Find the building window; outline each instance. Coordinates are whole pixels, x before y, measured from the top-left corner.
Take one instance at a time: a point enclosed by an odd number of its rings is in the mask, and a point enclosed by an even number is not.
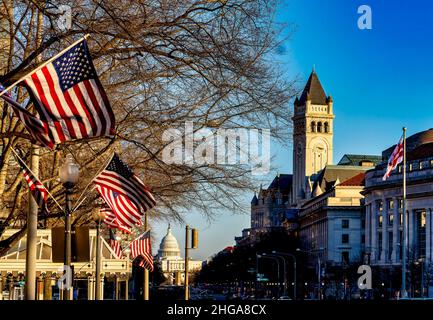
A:
[[[365,234],[362,234],[361,237],[361,243],[364,244],[365,244]]]
[[[389,232],[388,235],[388,259],[391,260],[393,249],[393,232]]]
[[[393,199],[389,199],[387,202],[387,206],[388,210],[393,210],[394,208],[394,203]]]
[[[382,200],[377,200],[376,203],[377,210],[378,212],[382,212],[383,210],[383,205]]]
[[[349,242],[349,234],[342,234],[342,243],[344,244],[348,244]]]
[[[403,199],[398,199],[398,208],[400,211],[403,207]]]
[[[417,245],[416,247],[418,251],[417,254],[418,258],[425,258],[426,254],[426,211],[424,210],[423,210],[416,212],[417,237]]]
[[[389,214],[388,215],[388,226],[392,226],[393,224],[394,219],[394,215],[391,213]]]
[[[428,163],[423,161],[420,161],[419,165],[419,169],[422,170],[426,168],[427,166],[428,168]]]
[[[411,172],[413,169],[414,171],[414,168],[413,163],[409,163],[408,167],[408,171]]]
[[[342,222],[342,228],[344,229],[348,229],[349,227],[349,220],[347,219],[343,219]]]
[[[382,228],[383,218],[382,214],[381,216],[380,214],[378,217],[378,228]]]
[[[433,167],[433,159],[431,159],[430,162],[430,167]]]
[[[318,122],[317,125],[317,132],[320,132],[318,133],[322,132],[322,122]]]
[[[316,132],[316,123],[317,122],[313,121],[311,123],[311,132]]]
[[[341,253],[342,263],[349,264],[349,253],[348,251],[344,251]]]
[[[324,132],[327,133],[329,132],[329,127],[328,122],[325,122],[324,125]]]
[[[379,252],[377,253],[381,254],[382,248],[382,232],[379,232],[378,235],[378,246]]]

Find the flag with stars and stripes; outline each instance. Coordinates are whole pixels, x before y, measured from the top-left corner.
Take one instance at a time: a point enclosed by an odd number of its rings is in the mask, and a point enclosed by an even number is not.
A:
[[[133,260],[139,257],[138,265],[151,271],[153,271],[153,259],[150,240],[150,229],[141,235],[136,239],[130,243],[129,248],[130,246],[131,256]]]
[[[45,129],[44,124],[41,119],[37,117],[30,113],[27,109],[20,105],[17,101],[13,99],[12,95],[8,92],[4,92],[5,88],[0,82],[0,93],[3,92],[1,96],[2,99],[12,106],[12,108],[15,114],[23,123],[25,127],[31,135],[35,143],[48,147],[52,149],[54,147],[54,143],[50,139]]]
[[[122,259],[123,258],[123,254],[121,246],[119,242],[115,239],[114,232],[113,233],[110,229],[110,246],[114,252],[116,256],[118,259]]]
[[[156,203],[154,198],[150,191],[144,184],[132,171],[128,166],[121,161],[117,154],[114,154],[107,167],[93,180],[100,195],[114,213],[120,224],[128,227],[132,227],[141,223],[141,219],[145,212],[154,207]]]
[[[131,232],[131,228],[123,225],[120,223],[116,216],[110,208],[100,208],[102,214],[103,212],[104,216],[104,223],[110,228],[118,229],[125,233],[130,234]]]
[[[43,67],[34,71],[24,78],[23,82],[29,93],[44,127],[45,133],[49,138],[48,146],[52,148],[56,144],[72,140],[114,135],[115,131],[114,127],[115,123],[114,115],[105,92],[97,76],[86,41],[83,40]],[[33,133],[37,135],[38,131]]]
[[[403,137],[401,137],[401,138],[396,146],[393,151],[388,161],[387,168],[385,173],[382,179],[384,182],[391,174],[392,170],[394,170],[402,161],[403,163],[404,153],[404,144]]]
[[[48,192],[44,186],[33,174],[23,162],[19,159],[17,159],[20,166],[23,172],[24,177],[29,187],[31,193],[38,206],[43,214],[49,214],[49,211],[47,207],[47,198]]]

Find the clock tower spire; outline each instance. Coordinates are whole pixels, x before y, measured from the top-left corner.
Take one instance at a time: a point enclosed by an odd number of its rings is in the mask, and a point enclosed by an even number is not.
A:
[[[294,204],[299,204],[306,198],[308,181],[310,179],[327,165],[332,164],[333,158],[333,121],[334,117],[333,110],[333,101],[331,96],[326,96],[325,92],[320,82],[316,73],[314,68],[299,99],[297,97],[294,103],[293,130],[293,198]]]

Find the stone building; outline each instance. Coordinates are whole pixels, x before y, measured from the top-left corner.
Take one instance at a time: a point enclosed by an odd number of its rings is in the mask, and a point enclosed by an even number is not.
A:
[[[168,282],[172,284],[179,284],[183,283],[184,279],[185,265],[185,259],[181,257],[180,249],[177,240],[172,233],[170,225],[166,234],[161,241],[156,260],[160,265],[163,273]],[[201,261],[189,259],[189,272],[193,272],[198,271],[201,269],[203,262]]]
[[[62,298],[62,292],[58,287],[57,282],[63,271],[63,263],[53,263],[52,240],[51,230],[37,229],[37,259],[36,263],[37,283],[36,300],[58,300]],[[116,254],[105,240],[101,238],[102,246],[101,271],[103,275],[101,279],[101,297],[105,299],[128,299],[129,283],[132,266],[128,256],[121,259],[117,258]],[[26,236],[23,236],[0,260],[0,300],[24,300],[24,281],[26,265]],[[95,292],[96,230],[92,228],[89,232],[90,260],[87,262],[73,262],[74,274],[73,286],[74,290],[74,299],[85,300],[95,300]],[[0,239],[7,238],[17,232],[17,229],[7,229]]]
[[[387,266],[397,266],[401,265],[402,248],[401,244],[402,236],[402,223],[403,219],[402,212],[402,165],[392,172],[391,176],[386,181],[382,180],[386,167],[386,161],[394,149],[395,145],[383,151],[382,155],[384,162],[366,173],[366,184],[364,192],[366,211],[366,246],[368,255],[372,264]],[[408,216],[408,228],[409,258],[414,261],[420,260],[427,265],[433,263],[433,182],[433,128],[407,137],[407,197],[406,208]]]

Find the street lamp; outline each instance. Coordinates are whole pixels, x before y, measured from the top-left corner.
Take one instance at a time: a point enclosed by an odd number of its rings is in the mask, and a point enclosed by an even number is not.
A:
[[[65,162],[59,169],[59,178],[65,189],[66,206],[65,215],[65,237],[64,258],[64,262],[66,274],[72,277],[71,262],[71,213],[72,209],[71,204],[71,198],[72,190],[78,180],[79,171],[79,167],[76,163],[75,165],[72,155],[68,154]],[[63,294],[63,300],[71,300],[70,292],[70,288],[65,287]]]
[[[101,284],[101,240],[100,238],[101,224],[105,217],[105,213],[99,209],[101,208],[99,207],[95,207],[92,211],[92,216],[97,226],[96,231],[97,231],[96,238],[96,242],[95,273],[95,279],[96,283],[95,288],[95,299],[97,300],[101,300],[101,292],[100,288]]]
[[[297,296],[297,264],[296,257],[292,254],[283,252],[273,251],[271,252],[278,255],[279,255],[291,257],[293,260],[294,267],[293,272],[293,278],[294,282],[293,293],[294,300],[296,300]]]
[[[318,267],[318,299],[321,300],[321,274],[322,270],[321,269],[321,265],[320,254],[318,253],[314,253],[313,250],[309,251],[305,251],[300,249],[301,248],[297,248],[296,251],[308,254],[311,254],[316,255],[317,259]],[[319,251],[323,251],[325,249],[323,248],[319,248]]]

